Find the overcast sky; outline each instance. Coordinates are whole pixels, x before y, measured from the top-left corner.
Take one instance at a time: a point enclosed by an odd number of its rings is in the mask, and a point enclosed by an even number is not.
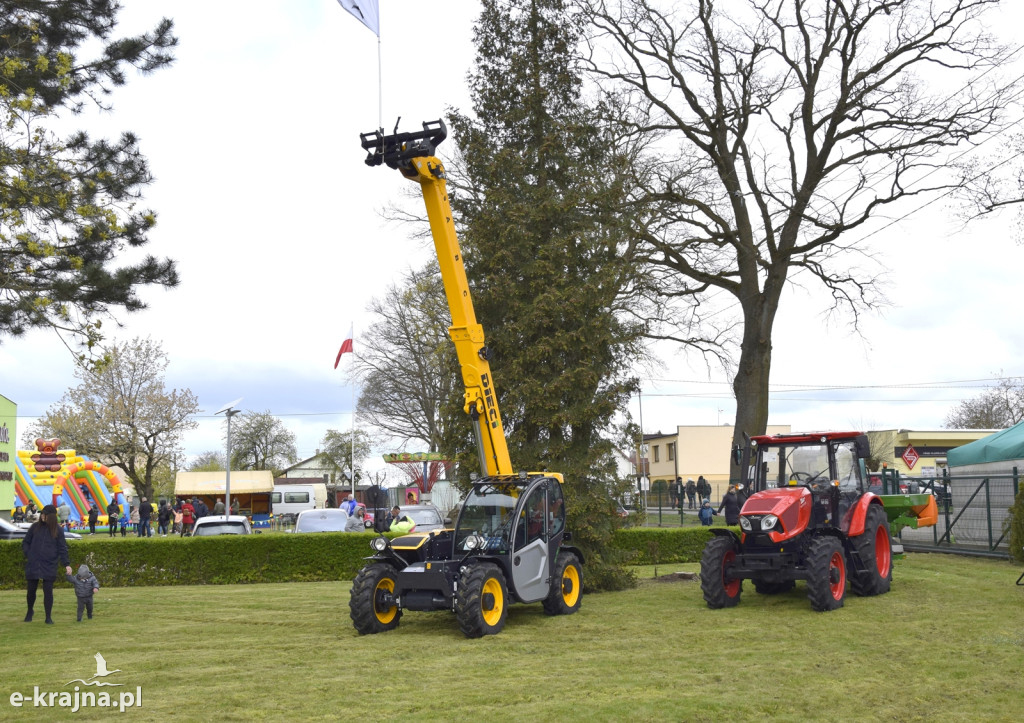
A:
[[[150,309],[122,319],[123,329],[104,328],[119,339],[151,335],[170,357],[167,386],[193,390],[204,412],[184,442],[189,456],[223,447],[223,419],[212,416],[223,404],[242,396],[242,410],[270,411],[296,433],[300,458],[313,455],[326,429],[351,427],[352,391],[332,362],[352,322],[358,354],[360,332],[370,321],[365,307],[409,266],[418,267],[434,251],[381,219],[380,209],[413,188],[395,170],[365,167],[358,134],[378,126],[377,38],[332,0],[267,0],[251,6],[182,0],[170,4],[125,0],[121,32],[141,32],[169,13],[180,41],[174,66],[147,77],[135,76],[113,96],[114,112],[88,121],[96,134],[114,137],[126,129],[136,133],[156,179],[145,200],[159,215],[147,252],[176,259],[182,283],[175,290],[144,290]],[[778,316],[773,354],[771,424],[791,424],[794,430],[864,428],[937,429],[956,402],[979,393],[992,377],[1023,375],[1024,328],[1015,320],[1024,250],[1015,241],[1011,214],[965,231],[939,204],[913,214],[913,203],[891,218],[907,216],[867,239],[876,260],[890,273],[886,292],[892,304],[884,313],[863,317],[860,337],[850,331],[847,316],[826,322],[827,299],[812,285],[790,288]],[[381,0],[384,128],[391,130],[400,115],[403,131],[443,116],[449,105],[469,110],[466,76],[473,58],[472,26],[480,8],[476,0]],[[658,350],[665,367],[643,370],[643,428],[649,433],[686,425],[731,424],[736,408],[725,373],[667,346]],[[0,344],[1,393],[19,404],[19,433],[74,385],[72,357],[51,333],[35,332]],[[378,455],[368,466],[383,469]]]

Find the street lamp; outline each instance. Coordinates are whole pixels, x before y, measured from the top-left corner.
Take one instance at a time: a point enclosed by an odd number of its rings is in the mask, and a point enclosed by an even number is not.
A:
[[[219,409],[216,414],[224,413],[227,421],[226,468],[225,503],[225,516],[230,515],[231,511],[230,486],[231,446],[231,418],[241,411],[233,408],[241,402],[243,398],[238,398]]]

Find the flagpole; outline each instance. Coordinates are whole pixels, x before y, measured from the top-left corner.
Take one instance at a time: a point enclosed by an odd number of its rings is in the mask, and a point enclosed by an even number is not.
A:
[[[353,501],[356,496],[355,473],[355,460],[354,456],[355,442],[355,419],[356,415],[355,398],[355,380],[353,374],[351,392],[352,400],[351,442],[351,490]],[[352,325],[353,361],[352,367],[354,372],[356,364],[356,359],[354,339],[354,321]]]
[[[381,39],[378,32],[378,82],[379,128],[380,132],[383,133],[382,79],[382,66]]]

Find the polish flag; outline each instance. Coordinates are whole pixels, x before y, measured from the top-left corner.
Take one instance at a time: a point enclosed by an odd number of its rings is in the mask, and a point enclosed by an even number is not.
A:
[[[337,368],[340,362],[342,355],[347,352],[349,353],[353,353],[353,325],[350,325],[350,329],[347,336],[343,342],[340,348],[335,361],[334,366],[335,370]]]

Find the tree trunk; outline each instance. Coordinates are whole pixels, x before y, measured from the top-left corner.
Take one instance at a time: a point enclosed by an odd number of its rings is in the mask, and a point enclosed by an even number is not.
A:
[[[756,435],[765,433],[769,414],[769,387],[772,345],[772,330],[778,306],[778,295],[763,293],[743,305],[744,329],[737,372],[733,382],[733,387],[737,405],[733,441],[734,449],[737,444],[742,448],[745,444],[744,435]],[[730,457],[730,482],[735,483],[740,480],[740,467],[734,454]]]

